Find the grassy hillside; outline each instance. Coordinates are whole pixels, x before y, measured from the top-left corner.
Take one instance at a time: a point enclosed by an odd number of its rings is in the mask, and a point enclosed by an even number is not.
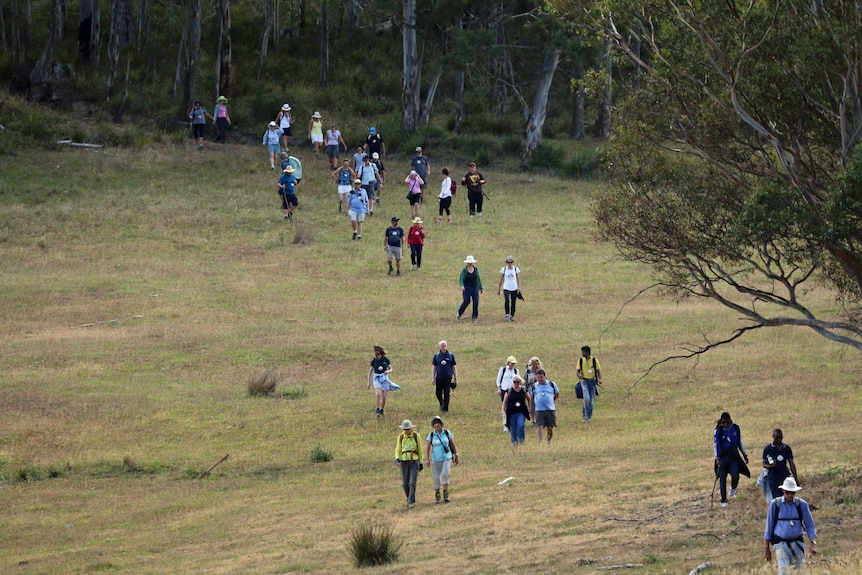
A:
[[[855,354],[803,330],[774,329],[700,358],[663,364],[634,386],[644,368],[690,342],[727,333],[739,319],[696,300],[672,301],[650,293],[623,305],[652,280],[648,270],[620,261],[610,247],[594,242],[589,197],[597,185],[508,172],[504,163],[484,170],[489,198],[484,218],[469,222],[459,197],[453,226],[433,224],[433,200],[421,209],[429,233],[422,271],[387,277],[381,236],[390,216],[410,213],[399,182],[408,171],[406,158],[390,158],[383,204],[367,222],[362,243],[351,241],[349,221],[336,211],[336,194],[325,163],[300,150],[305,169],[295,224],[284,224],[263,146],[194,147],[167,142],[138,147],[0,154],[0,343],[0,492],[0,571],[30,573],[355,573],[346,543],[357,524],[390,525],[403,542],[400,562],[374,573],[591,573],[609,565],[640,564],[631,573],[682,573],[710,560],[713,573],[761,573],[765,502],[750,479],[726,510],[712,503],[712,429],[721,410],[731,411],[755,465],[773,427],[781,427],[795,454],[804,497],[816,507],[821,553],[809,564],[808,573],[859,573],[861,447],[855,430],[860,411],[859,365]],[[462,464],[452,471],[452,504],[435,507],[429,470],[421,473],[417,508],[406,512],[393,457],[397,423],[410,417],[424,434],[436,409],[429,364],[439,339],[448,339],[462,376],[446,421],[461,449]],[[554,447],[512,449],[500,426],[493,376],[511,353],[521,362],[537,354],[562,390]],[[605,381],[593,423],[584,426],[573,390],[579,347],[588,343],[603,364]],[[387,347],[401,391],[391,395],[385,420],[375,420],[373,395],[364,387],[373,344]],[[478,323],[456,321],[458,272],[467,253],[476,256],[485,287]],[[509,253],[521,269],[524,295],[516,323],[503,323],[502,299],[495,295],[498,272]],[[247,381],[268,368],[282,376],[281,397],[255,398],[246,394]],[[463,173],[470,158],[430,146],[432,166]],[[310,455],[317,446],[333,454],[332,462],[314,463]],[[199,476],[227,453],[229,457],[206,478]],[[822,292],[822,307],[834,305],[828,292]]]

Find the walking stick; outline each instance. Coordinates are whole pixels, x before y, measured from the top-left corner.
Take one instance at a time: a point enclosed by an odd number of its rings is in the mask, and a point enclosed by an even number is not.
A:
[[[714,495],[718,480],[719,480],[719,474],[721,473],[722,465],[719,465],[716,473],[710,501],[710,509],[714,508],[713,507],[714,501]]]

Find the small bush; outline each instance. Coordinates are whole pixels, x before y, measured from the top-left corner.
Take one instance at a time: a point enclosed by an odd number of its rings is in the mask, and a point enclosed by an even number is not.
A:
[[[130,456],[126,455],[123,459],[122,465],[124,473],[131,474],[137,474],[142,472],[143,468]]]
[[[275,369],[267,369],[255,375],[249,380],[247,388],[250,396],[269,396],[274,395],[277,387],[281,380],[280,374]]]
[[[332,453],[318,445],[312,450],[310,458],[312,462],[317,463],[323,463],[331,461],[333,458]]]
[[[396,539],[391,528],[363,525],[354,529],[349,540],[349,548],[355,564],[358,567],[381,565],[397,561],[402,543]]]
[[[557,169],[562,169],[565,157],[565,153],[563,149],[559,147],[544,143],[533,153],[533,166],[538,168]]]
[[[588,148],[576,149],[573,154],[565,162],[563,168],[566,174],[576,178],[590,178],[595,177],[598,172],[600,165],[600,156],[597,150]]]
[[[34,467],[20,468],[17,473],[17,478],[19,482],[24,482],[37,481],[42,478],[42,471],[38,468]]]

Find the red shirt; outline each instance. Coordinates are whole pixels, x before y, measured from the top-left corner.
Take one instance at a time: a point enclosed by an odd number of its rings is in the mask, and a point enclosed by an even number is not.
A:
[[[408,245],[415,244],[424,245],[425,232],[421,225],[415,224],[409,229],[407,241]]]

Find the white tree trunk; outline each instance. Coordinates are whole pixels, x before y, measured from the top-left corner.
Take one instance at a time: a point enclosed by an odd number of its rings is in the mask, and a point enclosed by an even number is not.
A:
[[[419,91],[421,75],[421,65],[419,58],[416,35],[416,0],[403,0],[403,79],[402,102],[402,130],[411,134],[416,130],[420,112],[420,96]]]
[[[530,169],[532,162],[532,156],[542,143],[542,131],[547,115],[550,90],[555,72],[558,65],[562,49],[550,46],[546,48],[542,72],[537,88],[532,111],[528,123],[526,133],[526,143],[521,165],[521,169]]]

